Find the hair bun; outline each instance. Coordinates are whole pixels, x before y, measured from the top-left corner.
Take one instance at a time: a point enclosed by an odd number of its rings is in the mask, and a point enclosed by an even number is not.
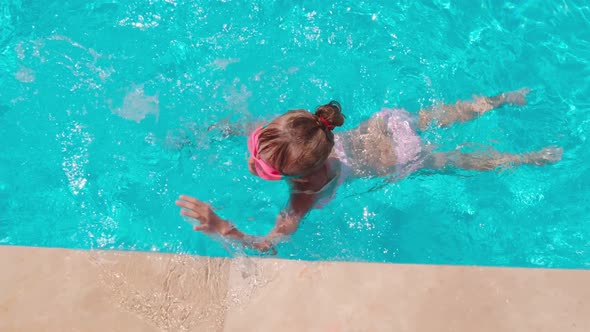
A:
[[[335,127],[343,126],[345,116],[341,113],[341,106],[339,102],[333,100],[326,104],[320,106],[316,108],[315,115],[324,119],[332,126]]]

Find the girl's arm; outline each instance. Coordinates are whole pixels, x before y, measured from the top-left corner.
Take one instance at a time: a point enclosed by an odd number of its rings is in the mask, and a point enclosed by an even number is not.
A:
[[[221,132],[224,137],[233,136],[246,136],[253,132],[256,128],[263,125],[268,124],[268,121],[262,120],[244,119],[237,121],[231,122],[231,117],[235,114],[231,114],[216,123],[209,126],[206,132],[211,132],[217,130]],[[299,111],[302,109],[298,109],[295,111]]]
[[[266,237],[256,236],[249,235],[239,230],[228,221],[221,218],[213,211],[209,205],[189,196],[181,195],[176,204],[182,208],[181,214],[199,221],[200,225],[194,227],[194,230],[201,231],[208,234],[217,234],[229,239],[237,240],[247,247],[253,248],[263,252],[270,250],[274,251],[274,244],[283,237],[294,233],[297,229],[301,220],[313,206],[315,199],[315,195],[299,194],[291,194],[289,202],[287,206],[277,218],[275,226]]]
[[[219,130],[224,137],[233,136],[246,136],[253,131],[258,127],[267,123],[268,122],[260,120],[258,121],[252,121],[244,122],[246,121],[234,122],[229,121],[230,116],[216,123],[209,126],[206,132],[211,132],[217,130]]]
[[[291,193],[289,201],[286,208],[281,212],[276,221],[275,227],[271,230],[267,236],[269,238],[287,236],[294,233],[297,230],[300,223],[304,216],[312,209],[316,199],[316,195],[297,193]]]

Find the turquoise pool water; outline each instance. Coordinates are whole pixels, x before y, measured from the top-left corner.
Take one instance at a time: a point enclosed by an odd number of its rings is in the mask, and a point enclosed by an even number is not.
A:
[[[504,151],[520,152],[557,144],[565,149],[563,162],[543,168],[526,167],[499,173],[458,172],[446,175],[420,175],[371,191],[383,182],[377,179],[360,180],[343,186],[330,206],[310,214],[291,241],[279,246],[279,257],[298,259],[590,268],[590,45],[590,9],[586,1],[531,0],[527,2],[451,0],[387,1],[217,1],[154,0],[34,1],[0,0],[0,244],[177,252],[224,256],[241,252],[195,232],[181,218],[173,202],[179,193],[187,193],[211,202],[221,214],[249,232],[261,234],[269,230],[286,199],[285,183],[268,183],[249,175],[245,162],[246,140],[242,137],[225,137],[221,131],[205,132],[210,125],[226,119],[230,121],[270,117],[291,108],[312,108],[333,98],[341,101],[347,117],[344,129],[351,128],[384,106],[400,106],[414,112],[435,102],[468,98],[474,93],[491,94],[528,85],[532,90],[527,107],[500,109],[476,121],[425,134],[424,138],[449,150],[464,142],[492,145]]]

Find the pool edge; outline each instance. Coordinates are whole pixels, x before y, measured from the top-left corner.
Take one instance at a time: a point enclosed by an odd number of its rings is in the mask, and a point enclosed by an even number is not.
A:
[[[367,263],[317,262],[242,257],[231,259],[142,252],[88,251],[27,247],[0,246],[0,331],[50,331],[69,330],[102,331],[106,328],[112,331],[277,331],[495,331],[590,331],[590,287],[587,283],[590,274],[589,270],[573,270]]]

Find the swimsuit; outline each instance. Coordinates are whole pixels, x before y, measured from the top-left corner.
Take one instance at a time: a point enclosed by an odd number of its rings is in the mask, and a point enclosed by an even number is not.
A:
[[[377,115],[385,121],[391,134],[396,158],[395,173],[399,179],[403,178],[418,169],[422,167],[423,160],[422,155],[422,142],[416,131],[416,123],[415,118],[411,117],[410,113],[403,109],[393,109],[383,108]]]
[[[416,120],[405,110],[384,108],[374,116],[381,118],[387,125],[394,149],[396,160],[394,172],[396,179],[401,179],[418,169],[422,167],[423,159],[422,142],[416,131]],[[336,189],[354,174],[354,168],[344,149],[342,141],[338,135],[335,136],[334,152],[337,158],[328,159],[328,166],[336,171],[336,175],[323,187],[317,191],[301,191],[293,190],[292,193],[300,193],[320,195],[313,208],[321,208],[331,201],[335,197]]]

